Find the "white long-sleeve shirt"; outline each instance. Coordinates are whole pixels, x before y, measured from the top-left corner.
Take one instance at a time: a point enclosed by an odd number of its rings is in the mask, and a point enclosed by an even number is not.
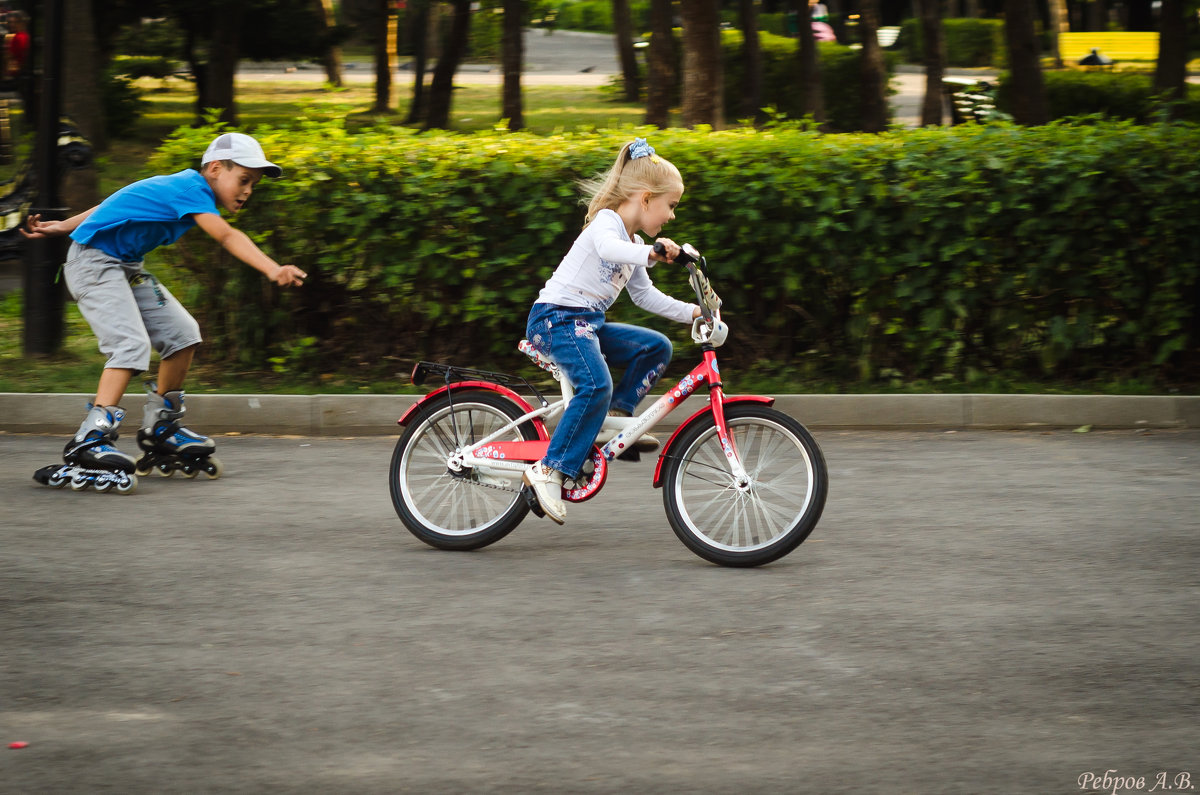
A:
[[[629,236],[622,220],[615,211],[606,209],[600,211],[573,244],[539,294],[538,302],[574,307],[581,307],[604,312],[616,301],[622,289],[627,289],[634,303],[649,312],[684,323],[691,323],[696,306],[668,296],[654,286],[647,272],[656,262],[650,260],[652,245],[644,244],[639,236]]]

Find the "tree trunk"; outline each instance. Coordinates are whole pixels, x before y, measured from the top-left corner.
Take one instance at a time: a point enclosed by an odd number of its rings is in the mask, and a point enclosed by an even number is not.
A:
[[[1069,31],[1069,21],[1066,0],[1048,0],[1048,8],[1050,24],[1050,35],[1051,53],[1055,68],[1060,69],[1064,67],[1059,44],[1059,34]]]
[[[613,17],[615,32],[614,40],[622,73],[625,100],[634,104],[640,100],[640,78],[633,39],[633,30],[629,0],[612,0]]]
[[[925,94],[922,105],[921,126],[940,126],[942,122],[942,112],[944,99],[943,80],[945,65],[945,51],[942,22],[943,0],[917,0],[924,46],[923,60],[926,74]]]
[[[1040,63],[1040,53],[1035,31],[1032,0],[1005,0],[1005,34],[1007,43],[1011,76],[1014,120],[1023,126],[1047,124],[1048,118],[1044,86]]]
[[[670,122],[669,116],[674,82],[674,45],[672,23],[672,0],[651,0],[651,31],[650,44],[647,56],[648,74],[646,124],[664,128],[668,127]]]
[[[450,33],[443,45],[435,68],[429,96],[429,111],[424,129],[448,129],[452,102],[453,81],[457,68],[465,53],[468,42],[471,10],[471,0],[454,0]]]
[[[373,47],[375,80],[375,102],[372,111],[378,114],[387,114],[391,109],[391,90],[392,80],[389,26],[392,14],[388,0],[375,0],[374,5],[375,17],[371,35]]]
[[[504,0],[502,48],[503,81],[502,98],[502,117],[508,120],[508,129],[518,130],[523,128],[523,114],[521,84],[521,77],[523,62],[523,31],[522,20],[524,3],[520,0]]]
[[[412,99],[405,124],[416,124],[424,121],[426,91],[424,86],[428,57],[428,43],[431,0],[416,0],[409,6],[413,10],[412,25],[412,39],[414,51],[414,74]]]
[[[226,8],[225,12],[233,16],[210,22],[210,34],[207,38],[208,50],[207,60],[202,66],[204,77],[202,89],[198,94],[197,111],[197,121],[202,120],[209,109],[220,109],[219,120],[236,127],[238,122],[235,95],[235,80],[239,55],[239,33],[241,26],[241,9]]]
[[[879,13],[878,8],[879,0],[863,0],[860,4],[860,23],[859,28],[862,38],[861,61],[862,129],[866,132],[885,132],[888,124],[887,79],[882,50],[878,41]]]
[[[1186,95],[1187,63],[1187,49],[1185,8],[1182,0],[1162,0],[1160,12],[1159,54],[1154,79],[1154,89],[1156,93],[1165,94],[1171,100],[1183,99]]]
[[[97,68],[98,58],[94,34],[91,0],[65,0],[65,19],[71,21],[63,26],[63,58],[62,105],[63,113],[74,121],[81,135],[88,140],[93,150],[99,152],[107,149],[104,114],[100,101],[98,77],[103,71]],[[67,169],[61,173],[61,200],[70,215],[97,205],[101,199],[98,175],[93,164],[85,168]]]
[[[1127,10],[1127,31],[1150,31],[1155,29],[1151,0],[1131,0],[1126,4]]]
[[[757,0],[739,0],[738,7],[740,25],[744,36],[743,47],[744,70],[742,87],[741,112],[743,118],[753,119],[756,123],[763,120],[762,97],[762,57],[758,27],[758,17]]]
[[[798,29],[799,84],[801,91],[801,114],[806,117],[810,116],[819,125],[823,125],[826,121],[824,96],[819,54],[812,28],[812,9],[807,0],[793,0],[793,7],[796,14]]]
[[[340,46],[330,43],[326,47],[322,60],[326,75],[327,82],[336,87],[343,86],[341,51]],[[319,18],[324,20],[327,33],[331,33],[336,25],[336,20],[332,0],[313,0],[316,4]]]
[[[93,21],[91,0],[64,0],[65,22],[63,29],[63,53],[62,106],[64,114],[72,119],[82,136],[88,140],[95,152],[107,150],[105,123],[99,80],[105,66],[97,52]]]
[[[705,124],[719,130],[723,125],[723,72],[721,62],[719,6],[717,0],[681,0],[683,15],[683,44],[684,48],[683,71],[682,121],[687,128]]]

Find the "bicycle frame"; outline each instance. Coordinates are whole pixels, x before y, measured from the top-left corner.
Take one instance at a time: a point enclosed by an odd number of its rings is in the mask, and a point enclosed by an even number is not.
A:
[[[749,401],[771,404],[774,399],[760,396],[725,397],[715,350],[711,344],[703,343],[703,360],[642,413],[634,417],[606,417],[602,428],[617,431],[616,435],[601,447],[598,464],[604,466],[658,424],[688,398],[708,384],[709,405],[697,411],[681,424],[664,446],[656,465],[653,485],[659,486],[663,462],[670,454],[674,440],[682,430],[711,410],[721,446],[736,483],[742,488],[749,482],[726,424],[724,410],[727,403]],[[482,473],[490,471],[522,472],[530,463],[543,459],[549,445],[549,436],[544,425],[563,414],[574,394],[569,382],[560,378],[562,399],[551,403],[542,398],[540,406],[534,407],[505,385],[481,377],[477,380],[456,382],[434,391],[421,402],[446,391],[482,389],[503,394],[526,410],[521,416],[471,445],[454,450],[448,459],[448,467],[454,471],[476,469]],[[542,438],[535,441],[498,441],[526,422],[534,422]],[[582,501],[600,490],[606,473],[601,471],[587,490],[574,495],[574,501]],[[421,403],[417,403],[400,419],[400,425],[407,425],[419,411]]]

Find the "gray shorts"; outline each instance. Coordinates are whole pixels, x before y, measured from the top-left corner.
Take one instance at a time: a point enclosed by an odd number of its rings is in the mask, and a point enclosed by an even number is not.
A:
[[[63,271],[68,289],[98,340],[100,351],[108,356],[106,368],[130,369],[141,372],[149,368],[152,347],[163,358],[202,342],[198,323],[157,279],[145,270],[142,262],[124,262],[90,246],[72,242]]]

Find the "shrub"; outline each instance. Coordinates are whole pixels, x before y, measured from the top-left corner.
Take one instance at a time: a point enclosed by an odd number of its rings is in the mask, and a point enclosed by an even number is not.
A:
[[[573,183],[608,167],[616,150],[634,134],[646,135],[683,173],[687,192],[667,236],[696,244],[709,258],[735,342],[722,353],[729,369],[770,361],[803,377],[869,378],[886,371],[910,379],[981,379],[993,374],[1071,379],[1119,374],[1193,383],[1200,352],[1200,128],[1184,124],[1146,128],[1127,123],[1021,128],[1004,125],[897,131],[881,135],[822,135],[791,125],[717,132],[637,130],[539,137],[521,133],[419,134],[382,128],[351,135],[334,122],[301,121],[296,129],[257,131],[266,151],[284,168],[285,178],[261,182],[250,209],[236,223],[282,262],[292,262],[311,274],[301,291],[275,291],[256,272],[215,253],[207,237],[190,235],[163,253],[194,273],[197,289],[190,301],[210,339],[207,355],[262,368],[299,350],[313,369],[384,368],[402,374],[416,358],[440,358],[492,369],[523,366],[514,350],[533,297],[580,229],[583,214]],[[154,166],[162,172],[191,165],[216,130],[181,129],[159,149]],[[687,296],[683,272],[659,265],[652,276],[667,293]],[[614,320],[648,321],[624,299],[613,309]],[[686,328],[650,320],[683,344]]]
[[[106,135],[111,139],[121,137],[130,131],[143,114],[146,104],[141,91],[134,83],[130,76],[110,69],[101,84],[101,101],[103,110]]]
[[[1002,19],[948,18],[942,20],[946,52],[946,65],[953,67],[1004,67],[1008,63]],[[903,21],[900,42],[906,63],[922,63],[924,58],[924,43],[919,19],[911,18]]]
[[[860,51],[837,43],[821,42],[818,47],[828,129],[834,132],[861,130],[861,102]],[[799,57],[797,40],[765,33],[759,33],[763,64],[762,104],[793,120],[801,117],[801,93],[798,88]],[[739,30],[727,30],[722,33],[725,91],[725,112],[728,119],[742,118],[740,86],[744,78],[743,37]],[[885,52],[885,60],[890,72],[894,66],[895,56]]]
[[[1145,123],[1155,121],[1164,108],[1163,103],[1154,98],[1151,75],[1137,72],[1091,72],[1076,70],[1047,71],[1043,73],[1049,116],[1054,119],[1096,114],[1111,119],[1127,119]],[[1200,121],[1200,86],[1190,85],[1188,99],[1177,104],[1173,110],[1176,118],[1191,121]],[[1011,109],[1007,76],[1002,76],[997,100],[1002,109]]]

